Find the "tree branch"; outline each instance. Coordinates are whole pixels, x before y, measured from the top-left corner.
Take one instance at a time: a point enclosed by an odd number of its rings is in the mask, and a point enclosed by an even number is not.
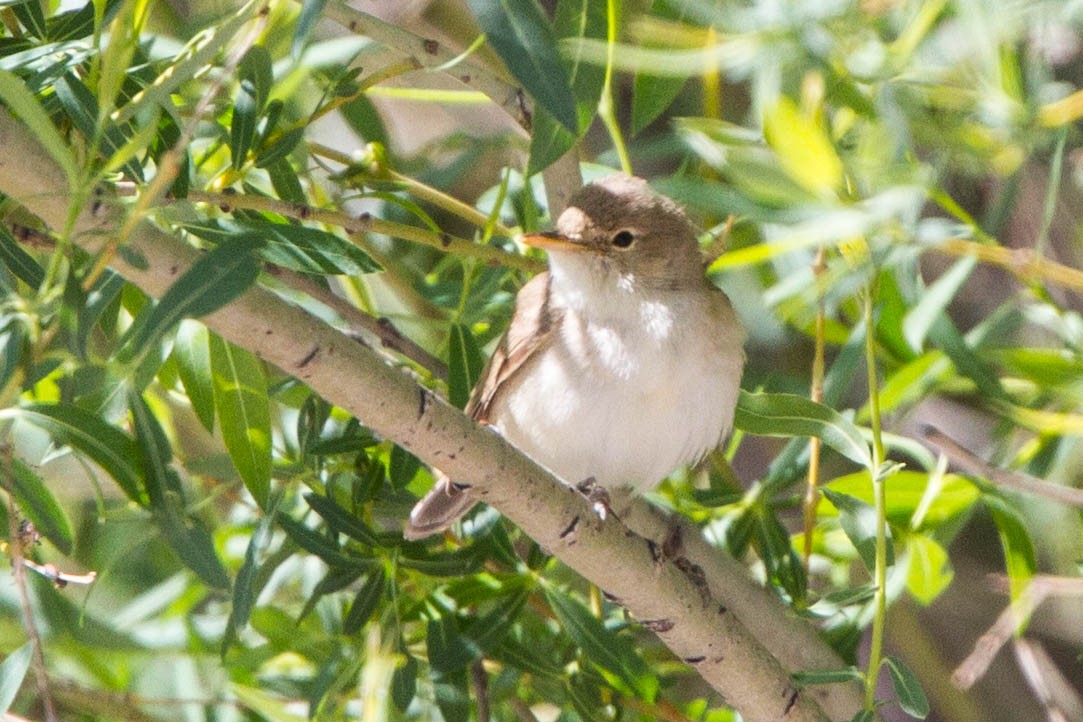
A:
[[[600,521],[586,500],[507,443],[381,360],[371,349],[348,338],[265,289],[255,286],[223,309],[201,319],[213,330],[308,384],[310,388],[356,416],[370,428],[468,485],[478,498],[494,506],[542,546],[606,592],[653,629],[674,654],[688,663],[749,722],[805,721],[827,722],[811,691],[797,687],[784,666],[749,631],[737,616],[750,619],[773,608],[738,608],[714,600],[688,568],[659,553],[659,546],[634,533],[613,515]],[[68,215],[68,184],[64,173],[21,124],[0,112],[0,146],[8,150],[0,160],[0,189],[53,227],[62,228]],[[152,296],[160,297],[197,257],[197,251],[145,221],[138,223],[129,238],[131,253],[117,254],[115,269]],[[75,221],[71,240],[93,253],[124,223],[123,207],[92,202]],[[729,583],[747,588],[750,584],[742,568]]]

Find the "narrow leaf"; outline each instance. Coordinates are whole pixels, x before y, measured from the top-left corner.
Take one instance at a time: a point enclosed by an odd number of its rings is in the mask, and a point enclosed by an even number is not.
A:
[[[868,570],[872,572],[876,565],[876,546],[877,522],[875,509],[860,499],[825,488],[822,492],[838,510],[841,524],[844,531],[857,550]],[[888,528],[888,565],[893,564],[893,549],[890,539],[890,532]]]
[[[68,445],[86,455],[110,474],[130,499],[140,504],[145,503],[141,474],[132,465],[134,459],[139,458],[135,443],[127,434],[97,416],[74,405],[60,403],[56,404],[38,403],[16,408],[0,411],[0,418],[16,417],[27,421],[47,431],[60,443]]]
[[[832,197],[842,184],[843,168],[841,161],[821,124],[801,112],[789,98],[783,96],[764,118],[764,134],[768,143],[775,151],[783,168],[790,177],[804,188],[821,197]]]
[[[215,334],[210,336],[211,367],[214,380],[214,399],[224,441],[230,456],[246,487],[260,506],[265,509],[269,499],[271,475],[271,443],[270,412],[267,385],[262,363],[252,353],[231,344]]]
[[[33,642],[28,641],[7,656],[0,665],[0,714],[5,716],[17,694],[31,662],[33,655]]]
[[[277,517],[274,508],[262,517],[247,545],[243,563],[237,574],[233,587],[232,605],[222,641],[221,652],[223,657],[238,635],[248,622],[259,591],[257,587],[257,573],[259,569],[259,557],[271,540],[274,522]]]
[[[63,508],[43,481],[28,465],[17,458],[13,459],[12,478],[14,495],[21,511],[34,525],[36,529],[62,553],[68,556],[73,550],[74,536],[70,522]]]
[[[659,683],[657,678],[627,640],[610,631],[580,603],[564,593],[552,588],[546,588],[545,596],[563,628],[592,662],[615,675],[630,689],[646,701],[651,702],[657,693]]]
[[[448,385],[449,401],[459,409],[466,405],[473,387],[481,373],[484,361],[473,335],[467,327],[461,324],[453,324],[450,330],[448,357],[449,380]]]
[[[918,719],[925,719],[930,711],[929,703],[916,676],[902,660],[896,657],[890,656],[883,660],[888,667],[893,684],[900,706],[904,712]]]
[[[775,436],[815,436],[850,460],[867,468],[872,464],[871,454],[867,443],[853,423],[831,408],[801,396],[779,393],[751,393],[741,390],[735,417],[735,427],[752,434]]]
[[[11,234],[6,225],[0,225],[0,263],[7,267],[15,276],[32,288],[38,288],[44,279],[44,270],[30,254],[26,253]]]
[[[41,105],[22,80],[9,71],[0,70],[0,99],[27,127],[66,175],[70,185],[74,186],[79,175],[79,171],[67,143],[61,137],[50,118]]]
[[[343,631],[349,635],[355,634],[361,630],[377,608],[386,587],[386,574],[382,566],[377,566],[373,570],[363,577],[358,591],[343,622]]]
[[[1017,509],[998,497],[987,495],[982,498],[990,512],[998,531],[1005,560],[1005,566],[1009,581],[1010,596],[1013,604],[1017,606],[1036,571],[1036,559],[1033,541]],[[1028,619],[1020,617],[1016,620],[1020,631],[1025,627]]]
[[[300,58],[308,38],[321,14],[327,0],[302,0],[300,13],[296,21],[294,35],[291,46],[291,54],[294,59]]]
[[[469,0],[469,4],[489,43],[507,66],[509,70],[540,106],[544,108],[565,128],[572,133],[578,132],[578,121],[575,101],[566,71],[557,52],[557,42],[549,24],[535,0]]]
[[[362,521],[328,497],[315,494],[306,494],[305,499],[309,506],[319,514],[335,531],[347,534],[348,536],[369,546],[379,546],[380,544],[375,532]]]
[[[145,321],[135,326],[117,355],[120,363],[126,363],[141,356],[144,351],[173,329],[185,317],[198,317],[211,313],[236,298],[254,283],[259,273],[259,267],[252,253],[262,242],[253,236],[232,239],[199,258],[168,290],[149,312]]]
[[[450,674],[463,669],[477,657],[479,652],[472,642],[461,634],[455,619],[452,615],[447,614],[428,622],[426,638],[429,663],[434,670],[442,674]]]
[[[903,322],[903,335],[911,349],[916,353],[921,353],[926,336],[936,320],[955,296],[976,265],[976,258],[966,257],[959,260],[946,272],[925,290],[917,304],[908,311]]]
[[[210,337],[208,329],[202,324],[194,320],[186,319],[181,321],[174,341],[173,356],[177,363],[179,377],[193,409],[203,426],[209,431],[213,431],[215,415],[214,400],[214,383],[210,358]]]
[[[269,92],[271,83],[271,62],[270,55],[264,47],[255,44],[247,52],[238,66],[239,86],[235,98],[231,125],[230,148],[233,168],[238,171],[243,167],[256,134],[256,126]]]

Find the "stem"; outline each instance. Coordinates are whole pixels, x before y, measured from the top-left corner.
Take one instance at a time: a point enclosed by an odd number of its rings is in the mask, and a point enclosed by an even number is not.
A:
[[[804,508],[804,537],[803,560],[806,572],[808,572],[813,543],[813,536],[816,523],[816,512],[820,494],[818,489],[820,465],[821,442],[819,437],[810,437],[810,454]],[[822,296],[818,303],[815,321],[815,342],[810,389],[810,399],[818,403],[822,401],[825,370],[825,308]],[[816,277],[821,276],[825,268],[825,248],[821,245],[814,260],[812,268]]]
[[[612,81],[614,58],[617,30],[617,0],[607,0],[606,6],[607,14],[607,54],[603,88],[598,107],[598,114],[611,138],[623,172],[631,175],[633,170],[616,115],[612,95]]]
[[[875,586],[875,614],[873,620],[868,664],[865,680],[865,709],[871,711],[875,709],[875,697],[878,675],[882,661],[884,632],[886,613],[886,577],[887,567],[886,504],[885,482],[880,473],[884,460],[884,448],[882,434],[875,347],[873,312],[874,280],[870,282],[864,294],[865,348],[873,446],[871,476],[873,485],[876,520],[876,538],[874,580]]]

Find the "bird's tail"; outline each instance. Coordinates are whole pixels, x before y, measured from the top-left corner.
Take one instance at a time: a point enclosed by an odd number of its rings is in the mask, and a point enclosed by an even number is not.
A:
[[[410,514],[404,533],[404,538],[411,540],[421,539],[446,529],[456,520],[468,512],[477,502],[461,487],[456,485],[445,475],[441,475],[431,491],[415,504]]]

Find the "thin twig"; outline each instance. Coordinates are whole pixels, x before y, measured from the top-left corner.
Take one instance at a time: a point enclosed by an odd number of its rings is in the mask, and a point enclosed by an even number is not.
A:
[[[236,208],[269,212],[304,221],[312,221],[339,227],[351,235],[373,232],[429,246],[448,253],[473,257],[489,264],[506,266],[533,273],[544,270],[544,263],[539,260],[516,254],[509,253],[499,248],[480,244],[445,233],[438,233],[430,230],[378,218],[366,212],[356,216],[336,210],[317,208],[309,205],[249,194],[227,194],[190,190],[185,200],[216,205],[225,213],[232,213]]]
[[[1030,248],[1007,248],[1002,246],[961,239],[950,239],[938,245],[929,247],[928,250],[955,257],[973,256],[981,262],[1005,269],[1023,281],[1045,280],[1083,295],[1083,271],[1039,256]]]
[[[922,437],[946,455],[954,465],[963,471],[982,477],[997,486],[1048,498],[1074,507],[1083,507],[1083,490],[1051,483],[1023,473],[996,468],[980,458],[932,425],[925,425],[921,430]]]

